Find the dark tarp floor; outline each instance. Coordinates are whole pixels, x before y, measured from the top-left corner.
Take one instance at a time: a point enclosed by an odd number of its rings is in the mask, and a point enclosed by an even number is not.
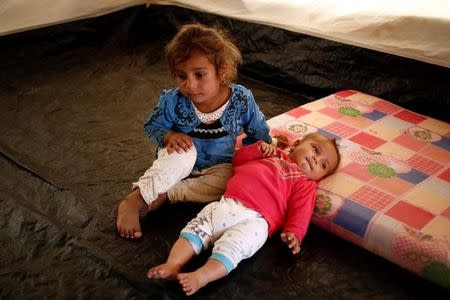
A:
[[[1,214],[0,241],[0,299],[82,299],[86,298],[139,299],[178,299],[184,296],[177,283],[147,280],[146,273],[149,267],[163,262],[182,228],[202,207],[193,203],[167,204],[158,211],[142,217],[143,238],[135,241],[124,240],[115,233],[115,214],[118,203],[130,190],[131,183],[147,169],[155,156],[155,148],[143,132],[143,122],[154,105],[162,88],[172,86],[162,54],[162,47],[169,35],[159,28],[163,14],[154,12],[143,22],[139,7],[99,18],[60,25],[0,38],[0,101],[1,105],[0,210]],[[293,258],[275,235],[254,257],[243,262],[227,277],[204,287],[193,299],[267,299],[330,298],[349,299],[362,298],[403,299],[424,298],[432,295],[445,296],[447,291],[406,271],[391,263],[311,225],[300,256]],[[311,96],[275,88],[247,77],[240,77],[239,82],[252,89],[259,105],[268,118],[305,103]],[[186,269],[194,269],[208,257],[206,253],[193,261]],[[142,34],[145,25],[150,33]]]

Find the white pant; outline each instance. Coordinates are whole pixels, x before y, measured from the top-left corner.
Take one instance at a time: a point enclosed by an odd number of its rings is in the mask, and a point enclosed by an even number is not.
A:
[[[229,198],[223,198],[219,201],[213,202],[204,207],[200,213],[192,220],[187,225],[181,232],[180,237],[187,239],[198,255],[203,249],[207,249],[212,244],[214,244],[211,257],[221,262],[229,272],[234,269],[241,260],[251,257],[258,250],[263,246],[268,237],[268,224],[264,218],[257,212],[242,205],[239,201]]]
[[[157,198],[159,194],[165,193],[173,186],[184,178],[190,175],[196,162],[197,152],[195,147],[191,147],[189,151],[180,153],[174,152],[169,155],[165,147],[158,151],[158,158],[153,163],[151,167],[140,177],[138,181],[133,183],[133,189],[139,187],[142,196],[145,202],[149,205]]]

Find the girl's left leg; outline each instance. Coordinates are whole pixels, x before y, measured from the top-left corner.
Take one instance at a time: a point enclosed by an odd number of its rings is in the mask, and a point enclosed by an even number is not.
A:
[[[232,167],[231,163],[225,163],[199,170],[193,170],[191,176],[188,177],[180,181],[167,191],[168,200],[172,202],[185,201],[204,203],[215,201],[221,198],[225,191],[225,188],[229,178],[232,176]]]

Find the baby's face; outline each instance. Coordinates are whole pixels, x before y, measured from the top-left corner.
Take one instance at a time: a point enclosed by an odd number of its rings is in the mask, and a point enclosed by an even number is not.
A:
[[[336,150],[333,144],[326,137],[320,137],[318,138],[314,138],[308,139],[302,142],[290,153],[290,157],[300,168],[305,175],[310,179],[317,181],[331,173],[336,167],[338,162],[338,158]]]

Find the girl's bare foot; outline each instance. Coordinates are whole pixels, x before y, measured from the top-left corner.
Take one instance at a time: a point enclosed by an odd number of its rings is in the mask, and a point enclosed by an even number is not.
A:
[[[147,277],[151,279],[164,279],[175,280],[181,269],[181,266],[179,265],[169,263],[165,263],[157,266],[150,269],[149,270],[147,274]]]
[[[126,197],[119,205],[117,215],[116,224],[117,230],[120,235],[125,238],[138,238],[142,237],[142,233],[139,221],[140,212],[146,205],[140,193],[139,189],[136,189]]]
[[[195,271],[196,272],[186,273],[182,273],[178,274],[177,278],[182,287],[183,290],[186,294],[188,296],[192,295],[208,283],[199,272]]]

